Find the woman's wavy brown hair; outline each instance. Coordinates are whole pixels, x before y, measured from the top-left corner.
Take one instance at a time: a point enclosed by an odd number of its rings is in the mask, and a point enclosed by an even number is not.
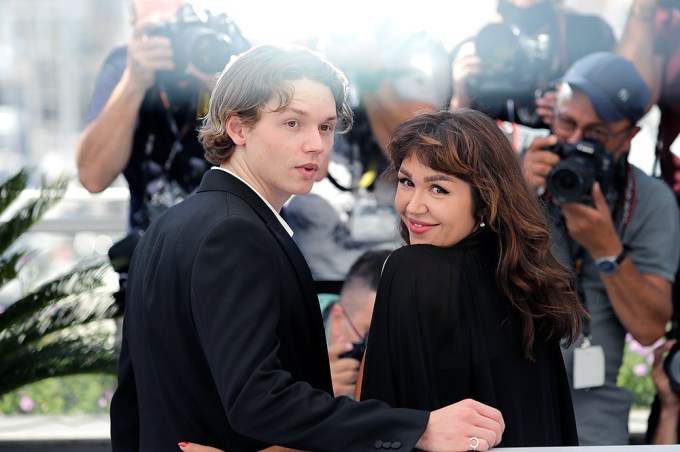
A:
[[[458,109],[453,111],[425,112],[412,117],[395,128],[388,146],[391,165],[386,174],[394,176],[405,158],[414,156],[423,164],[436,171],[452,175],[470,184],[476,216],[484,216],[487,225],[498,237],[500,255],[496,271],[498,285],[521,315],[523,326],[523,340],[525,356],[531,359],[536,328],[543,330],[549,339],[563,340],[565,344],[572,344],[579,336],[586,313],[577,296],[575,275],[561,264],[552,254],[550,235],[546,217],[536,195],[531,192],[525,181],[517,154],[496,123],[484,113],[469,109]],[[402,222],[400,235],[408,244],[408,230]]]
[[[237,57],[228,64],[220,76],[211,96],[208,114],[204,119],[199,131],[198,138],[205,150],[205,159],[218,166],[229,160],[236,147],[226,131],[226,121],[229,116],[238,115],[246,126],[253,127],[258,121],[265,106],[273,99],[278,100],[276,111],[285,108],[294,97],[292,82],[307,79],[321,83],[329,88],[335,100],[338,123],[337,132],[348,131],[354,119],[348,101],[349,93],[347,80],[343,72],[320,54],[302,46],[292,45],[284,46],[260,45],[252,48]]]

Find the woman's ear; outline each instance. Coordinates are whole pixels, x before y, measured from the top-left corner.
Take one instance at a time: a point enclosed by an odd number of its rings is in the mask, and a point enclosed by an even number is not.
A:
[[[246,143],[245,135],[244,131],[245,127],[241,118],[237,115],[231,115],[227,117],[225,124],[225,128],[227,133],[234,143],[236,145],[242,145]]]

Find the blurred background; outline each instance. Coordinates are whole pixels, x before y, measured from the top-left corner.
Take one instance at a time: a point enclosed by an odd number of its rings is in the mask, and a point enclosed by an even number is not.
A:
[[[62,175],[73,177],[64,199],[21,239],[26,245],[39,251],[23,269],[20,276],[0,289],[0,313],[29,288],[72,267],[74,263],[91,256],[105,256],[111,244],[125,235],[128,193],[124,179],[120,176],[113,185],[100,194],[90,194],[81,187],[76,178],[75,145],[84,127],[97,70],[112,47],[124,44],[130,33],[130,0],[0,0],[0,182],[23,168],[33,169],[29,187],[21,196],[27,199],[36,196],[41,177],[53,178]],[[352,0],[332,3],[303,0],[288,2],[231,2],[206,0],[197,4],[216,13],[227,12],[252,44],[268,43],[308,42],[335,32],[363,34],[382,21],[388,20],[407,33],[423,29],[442,40],[448,51],[461,41],[474,35],[495,14],[496,0],[461,1],[423,0],[413,2]],[[609,23],[618,39],[621,34],[632,0],[564,0],[565,7],[581,12],[599,15]],[[645,120],[648,125],[636,139],[630,160],[646,171],[652,172],[654,134],[657,111],[653,109]],[[0,413],[16,411],[25,412],[37,411],[34,400],[23,393],[16,393],[11,400],[0,400]],[[107,412],[113,380],[107,379],[93,390],[92,399],[101,412]],[[108,281],[114,291],[118,281],[113,273]],[[6,221],[10,212],[5,212],[0,221]]]

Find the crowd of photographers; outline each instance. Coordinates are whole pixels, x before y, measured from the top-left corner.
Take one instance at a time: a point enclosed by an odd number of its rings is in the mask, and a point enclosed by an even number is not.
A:
[[[403,37],[387,26],[360,40],[343,36],[317,45],[348,74],[355,96],[355,126],[349,134],[337,137],[329,172],[309,196],[293,198],[282,212],[311,268],[320,292],[338,292],[352,263],[367,250],[391,250],[398,246],[392,188],[381,183],[380,174],[387,164],[383,152],[393,126],[420,109],[472,106],[492,116],[513,142],[523,163],[527,183],[536,190],[551,218],[555,253],[578,274],[580,298],[591,317],[579,342],[565,351],[581,445],[626,444],[629,440],[628,417],[633,397],[616,383],[627,331],[641,344],[652,345],[663,336],[677,337],[678,290],[671,296],[680,258],[680,156],[680,1],[634,0],[624,32],[618,43],[605,19],[566,11],[557,0],[497,0],[497,17],[447,53],[439,41],[422,32]],[[112,247],[109,254],[121,278],[120,303],[124,301],[126,266],[139,236],[156,216],[194,191],[207,167],[196,132],[217,76],[228,59],[251,45],[228,15],[213,16],[179,0],[133,0],[132,33],[127,45],[113,50],[103,64],[95,86],[88,123],[77,147],[77,162],[81,184],[91,192],[101,192],[122,173],[130,187],[129,235]],[[663,353],[657,352],[653,375],[659,391],[648,433],[650,442],[678,442],[680,403],[680,360],[668,359],[663,372]],[[631,165],[627,157],[640,120],[654,104],[659,106],[661,117],[656,151],[665,184]],[[332,367],[342,360],[356,359],[332,354]],[[363,319],[353,321],[370,324],[370,308]],[[671,350],[672,341],[659,350]]]

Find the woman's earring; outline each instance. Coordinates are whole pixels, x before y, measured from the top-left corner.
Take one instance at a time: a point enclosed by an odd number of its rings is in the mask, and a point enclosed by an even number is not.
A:
[[[483,215],[481,215],[480,218],[480,225],[478,225],[482,228],[486,226],[486,224],[485,224]]]

